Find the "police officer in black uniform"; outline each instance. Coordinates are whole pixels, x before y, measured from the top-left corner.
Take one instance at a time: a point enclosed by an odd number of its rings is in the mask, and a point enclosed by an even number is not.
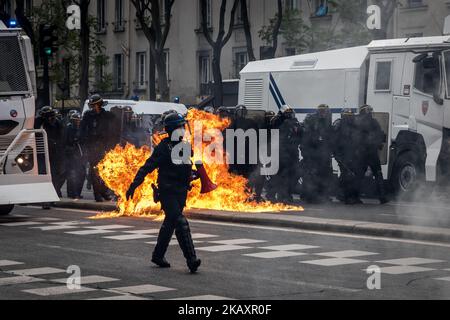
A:
[[[341,111],[341,119],[336,120],[333,126],[335,142],[333,144],[333,152],[340,169],[340,175],[339,179],[341,196],[338,196],[344,203],[350,205],[362,203],[359,197],[359,180],[357,176],[358,169],[358,165],[360,162],[361,156],[359,148],[357,148],[360,136],[355,123],[355,115],[352,109],[346,108]]]
[[[370,168],[374,176],[380,203],[384,204],[388,202],[385,189],[380,160],[378,152],[382,147],[386,140],[386,136],[376,119],[372,115],[373,110],[371,106],[367,105],[362,105],[359,110],[359,114],[357,117],[357,126],[361,141],[359,145],[359,151],[362,156],[360,162],[359,170],[358,174],[359,180],[363,179],[368,167]]]
[[[307,116],[304,122],[302,139],[301,144],[301,149],[303,160],[303,173],[302,196],[304,200],[310,203],[318,203],[330,201],[329,194],[329,189],[332,178],[332,116],[328,105],[323,104],[318,107],[316,112]]]
[[[271,127],[274,129],[279,129],[279,171],[277,175],[273,177],[273,183],[277,189],[277,200],[286,203],[290,203],[294,200],[292,196],[296,191],[299,178],[299,148],[301,133],[301,126],[296,117],[293,109],[287,105],[283,105],[277,116],[273,118]]]
[[[104,109],[104,101],[100,95],[94,94],[90,99],[89,104],[90,110],[84,113],[81,123],[81,136],[84,149],[86,151],[89,163],[89,170],[95,199],[98,203],[104,200],[111,200],[111,196],[108,189],[104,184],[98,173],[96,167],[106,153],[118,143],[120,138],[120,131],[115,128],[116,120],[115,116],[110,112]]]
[[[180,246],[186,259],[188,268],[192,273],[196,272],[202,261],[197,258],[188,222],[183,213],[190,184],[195,173],[192,169],[192,165],[189,159],[191,155],[180,154],[181,158],[171,156],[174,147],[178,148],[180,143],[186,144],[182,150],[188,150],[191,154],[191,147],[189,143],[182,140],[182,132],[186,124],[186,120],[181,114],[175,113],[170,113],[164,117],[164,123],[165,129],[169,136],[161,141],[155,148],[151,156],[139,170],[126,195],[128,200],[133,197],[136,189],[142,184],[146,176],[158,168],[158,197],[161,203],[161,207],[165,213],[165,218],[160,230],[156,246],[152,256],[152,262],[163,268],[167,268],[171,266],[164,257],[174,231]],[[180,133],[177,129],[181,130],[181,137],[178,141],[173,141],[172,136],[174,132]]]
[[[44,129],[47,133],[49,157],[53,184],[58,196],[62,197],[61,189],[65,181],[64,148],[64,127],[61,121],[57,117],[55,110],[49,106],[45,106],[39,110],[39,115],[35,120],[35,129]],[[46,166],[42,163],[45,159],[40,160],[40,169]],[[48,209],[47,204],[44,209]]]
[[[72,112],[69,118],[69,122],[66,127],[65,145],[67,180],[67,193],[69,198],[78,199],[82,198],[81,194],[86,175],[85,157],[81,147],[80,138],[80,132],[81,116],[79,112]]]

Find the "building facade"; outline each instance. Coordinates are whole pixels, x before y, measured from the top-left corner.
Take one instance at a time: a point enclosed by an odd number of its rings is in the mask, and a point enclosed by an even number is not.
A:
[[[149,67],[150,55],[149,44],[136,18],[135,8],[130,0],[91,0],[90,13],[96,20],[95,35],[104,45],[108,63],[104,65],[96,66],[91,79],[91,91],[101,91],[106,97],[124,99],[136,96],[144,100],[149,98]],[[201,17],[199,0],[175,0],[172,10],[171,28],[166,45],[165,56],[171,99],[179,97],[183,104],[196,104],[209,95],[210,84],[212,80],[212,50],[201,30]],[[450,0],[401,0],[391,19],[388,31],[388,38],[442,35],[444,20],[450,13]],[[239,78],[239,72],[248,62],[247,45],[240,11],[238,8],[231,40],[223,47],[221,62],[222,75],[225,83],[231,83]],[[339,30],[342,23],[339,13],[328,5],[327,0],[283,0],[285,8],[298,10],[304,22],[314,30]],[[247,0],[250,25],[256,59],[263,59],[266,43],[260,39],[259,32],[275,16],[277,9],[277,0]],[[215,38],[217,34],[221,0],[208,0],[208,22]],[[276,57],[300,53],[295,48],[289,47],[284,39],[280,36]],[[6,0],[4,9],[14,15],[14,1]],[[27,9],[39,5],[43,0],[26,0]],[[233,1],[227,1],[226,31],[229,23],[229,14]],[[76,96],[78,89],[75,85],[71,90],[72,96]],[[98,84],[104,81],[108,79],[106,87],[99,88]],[[324,13],[322,9],[327,6],[331,9]]]

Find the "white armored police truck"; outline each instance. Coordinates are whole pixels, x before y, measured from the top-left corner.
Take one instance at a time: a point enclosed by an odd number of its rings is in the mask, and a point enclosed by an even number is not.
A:
[[[241,72],[239,92],[239,104],[245,105],[249,110],[254,109],[278,112],[281,106],[286,104],[295,109],[298,118],[301,122],[308,113],[312,113],[319,104],[328,104],[336,120],[343,108],[356,109],[366,103],[373,107],[375,116],[388,137],[384,148],[380,153],[384,177],[397,193],[408,193],[416,189],[420,182],[443,180],[450,166],[450,36],[408,38],[372,41],[369,45],[253,62],[249,63]]]
[[[59,201],[52,184],[48,153],[47,137],[44,130],[34,130],[35,104],[36,91],[34,58],[30,39],[22,33],[20,29],[8,28],[0,20],[0,215],[8,214],[13,208],[15,204],[22,204]]]

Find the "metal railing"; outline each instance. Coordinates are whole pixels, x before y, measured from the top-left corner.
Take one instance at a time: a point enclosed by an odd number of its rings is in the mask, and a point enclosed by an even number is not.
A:
[[[48,149],[47,133],[42,129],[36,129],[32,130],[23,130],[7,145],[9,138],[4,138],[0,140],[0,175],[4,175],[7,174],[5,170],[8,159],[16,159],[19,155],[23,155],[26,153],[30,154],[35,152],[37,156],[31,155],[37,160],[38,170],[39,174],[50,174],[50,165]],[[43,171],[38,167],[44,165],[45,167],[45,171]],[[31,147],[33,151],[31,151],[26,147]]]

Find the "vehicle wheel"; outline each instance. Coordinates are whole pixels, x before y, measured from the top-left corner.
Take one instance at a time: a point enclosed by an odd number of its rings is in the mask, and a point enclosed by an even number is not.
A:
[[[1,205],[0,208],[0,216],[5,215],[7,215],[13,210],[14,206],[15,205]]]
[[[408,151],[400,155],[397,160],[395,164],[391,181],[392,186],[396,196],[400,198],[405,198],[409,199],[415,196],[419,190],[419,187],[423,184],[425,176],[424,171],[418,156],[412,152]]]

